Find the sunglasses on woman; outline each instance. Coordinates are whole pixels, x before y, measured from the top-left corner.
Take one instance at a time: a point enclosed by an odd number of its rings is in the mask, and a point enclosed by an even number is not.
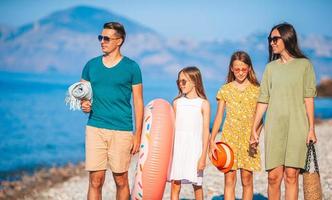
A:
[[[272,40],[273,44],[277,44],[278,40],[283,38],[280,36],[274,36],[272,37],[268,37],[268,40],[270,44]]]

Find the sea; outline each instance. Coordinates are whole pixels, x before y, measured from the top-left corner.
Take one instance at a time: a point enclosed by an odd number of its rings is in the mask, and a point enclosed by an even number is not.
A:
[[[89,115],[79,111],[71,111],[64,101],[68,87],[73,83],[79,80],[79,76],[67,76],[59,74],[40,74],[18,73],[0,72],[0,89],[1,93],[0,98],[0,181],[5,180],[15,180],[20,178],[22,174],[31,173],[39,169],[56,166],[61,166],[71,163],[75,164],[84,161],[84,141],[85,137],[84,128]],[[175,80],[148,80],[144,82],[144,100],[145,104],[154,99],[158,98],[162,98],[170,102],[178,93]],[[315,116],[324,119],[332,118],[332,98],[316,98],[315,103]],[[220,82],[206,82],[205,87],[209,99],[211,103],[212,120],[216,111],[216,106],[215,95],[223,81]]]

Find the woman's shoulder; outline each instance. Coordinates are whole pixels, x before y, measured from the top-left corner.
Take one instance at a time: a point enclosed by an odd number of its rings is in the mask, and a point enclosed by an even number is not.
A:
[[[278,60],[278,59],[271,61],[266,64],[266,69],[267,69],[280,64]]]
[[[301,64],[312,65],[311,61],[307,58],[294,58],[293,60],[289,61],[289,62],[297,64]],[[277,65],[283,65],[280,61],[280,59],[276,59],[276,60],[271,61],[265,66],[268,67],[269,67]]]
[[[310,66],[312,66],[312,63],[309,59],[305,58],[295,58],[295,61],[301,65]]]

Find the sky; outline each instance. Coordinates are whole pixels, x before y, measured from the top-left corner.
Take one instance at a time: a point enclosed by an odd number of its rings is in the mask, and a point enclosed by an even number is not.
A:
[[[92,0],[0,0],[0,24],[16,27],[38,20],[56,11],[80,5],[88,5],[109,10],[126,17],[150,28],[169,38],[184,38],[205,41],[217,39],[222,40],[238,40],[247,36],[253,33],[262,32],[269,32],[272,27],[277,24],[285,21],[293,24],[298,33],[306,35],[319,35],[332,36],[332,24],[329,19],[332,19],[332,1],[326,0],[280,0],[276,1],[252,0],[236,0],[232,1],[218,0],[199,1],[197,0],[163,0]]]

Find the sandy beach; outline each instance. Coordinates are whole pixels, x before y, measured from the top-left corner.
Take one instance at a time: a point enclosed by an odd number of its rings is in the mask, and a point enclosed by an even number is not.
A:
[[[47,200],[45,199],[62,200],[86,199],[86,195],[88,186],[88,173],[84,171],[82,165],[80,165],[75,167],[71,166],[69,172],[66,170],[53,169],[53,176],[48,178],[46,174],[44,179],[40,178],[39,183],[29,189],[23,190],[24,185],[20,184],[1,183],[2,189],[0,193],[0,199]],[[332,121],[327,121],[316,126],[316,132],[318,139],[317,149],[324,199],[332,199],[332,170],[330,166],[332,166],[332,155],[328,146],[332,144]],[[223,198],[224,176],[208,160],[207,166],[204,172],[204,181],[203,186],[205,199],[221,200]],[[254,173],[254,199],[267,199],[267,173],[264,171]],[[104,199],[115,199],[115,185],[110,172],[108,171],[104,187],[103,188],[103,195]],[[191,185],[183,185],[180,196],[181,199],[194,199],[193,191]],[[130,186],[132,186],[135,172],[137,156],[133,157],[129,173]],[[236,190],[236,197],[241,200],[241,182],[238,178]],[[163,199],[170,199],[170,183],[167,183],[164,194]],[[300,176],[300,184],[299,199],[303,199],[302,180],[302,176]],[[262,135],[260,146],[262,150],[262,165],[264,162],[263,136]],[[34,183],[39,180],[30,177],[30,184]],[[29,179],[27,176],[25,184],[29,183]],[[48,171],[44,171],[44,174],[52,173]],[[34,175],[34,177],[42,177],[42,175]],[[58,177],[57,181],[54,181],[54,176]],[[284,186],[282,186],[282,191],[284,191]],[[59,178],[60,177],[68,177],[66,178]]]

